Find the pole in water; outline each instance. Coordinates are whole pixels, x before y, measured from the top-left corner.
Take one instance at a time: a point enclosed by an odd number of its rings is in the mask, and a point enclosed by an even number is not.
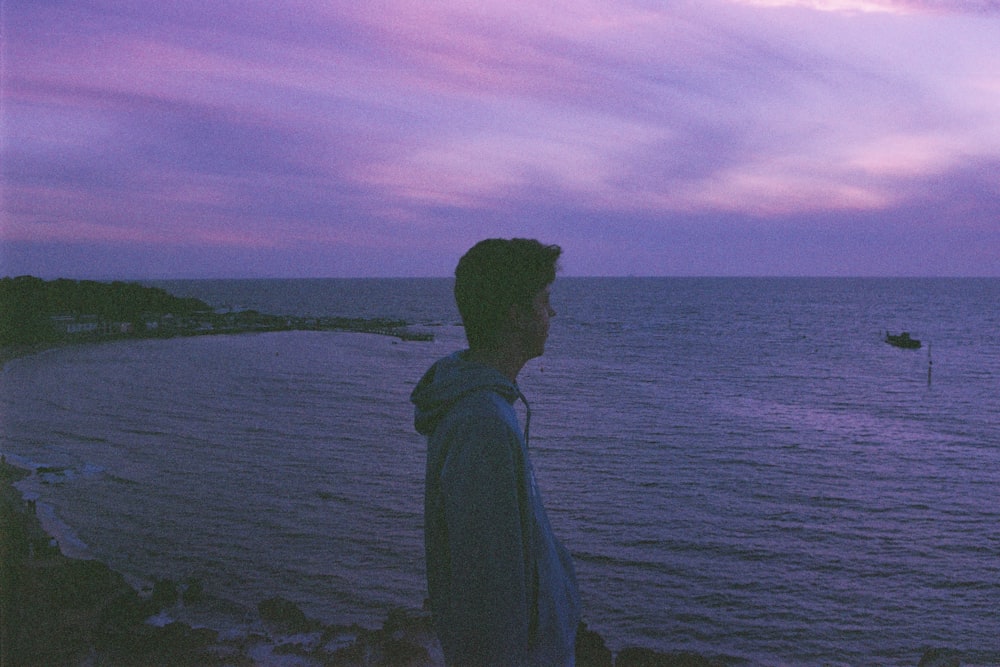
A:
[[[931,344],[929,341],[928,346],[928,367],[927,382],[928,386],[931,386],[932,380],[932,366],[933,362],[931,356]]]

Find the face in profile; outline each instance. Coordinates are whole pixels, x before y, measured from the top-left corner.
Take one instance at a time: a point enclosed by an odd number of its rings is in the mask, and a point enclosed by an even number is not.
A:
[[[523,346],[527,357],[532,358],[540,356],[544,353],[545,345],[549,334],[550,320],[556,313],[550,304],[550,287],[546,286],[535,295],[523,319]]]

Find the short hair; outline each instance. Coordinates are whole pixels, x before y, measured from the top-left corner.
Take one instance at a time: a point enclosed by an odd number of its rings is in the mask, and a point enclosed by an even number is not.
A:
[[[481,349],[495,346],[512,305],[530,306],[532,300],[542,289],[554,282],[562,249],[557,245],[545,245],[536,240],[519,238],[509,239],[494,238],[480,241],[464,254],[456,267],[454,293],[470,349]]]

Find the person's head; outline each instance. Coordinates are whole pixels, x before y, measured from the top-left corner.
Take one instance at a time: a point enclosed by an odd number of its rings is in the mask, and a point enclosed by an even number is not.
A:
[[[487,239],[476,244],[460,259],[455,272],[455,298],[463,323],[470,348],[474,350],[496,349],[509,335],[533,325],[535,320],[543,317],[544,334],[547,335],[548,317],[553,314],[548,304],[547,288],[555,279],[561,248],[556,245],[545,245],[536,240],[515,238],[511,239]],[[544,347],[544,335],[540,344]]]

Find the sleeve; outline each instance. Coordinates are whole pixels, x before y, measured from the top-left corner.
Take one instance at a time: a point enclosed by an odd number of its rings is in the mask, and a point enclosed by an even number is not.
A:
[[[530,598],[522,517],[524,512],[519,441],[506,422],[497,415],[479,419],[466,419],[451,432],[449,453],[441,472],[441,488],[448,536],[451,570],[450,623],[462,626],[452,628],[451,637],[462,637],[458,664],[512,667],[527,663],[530,617]]]

